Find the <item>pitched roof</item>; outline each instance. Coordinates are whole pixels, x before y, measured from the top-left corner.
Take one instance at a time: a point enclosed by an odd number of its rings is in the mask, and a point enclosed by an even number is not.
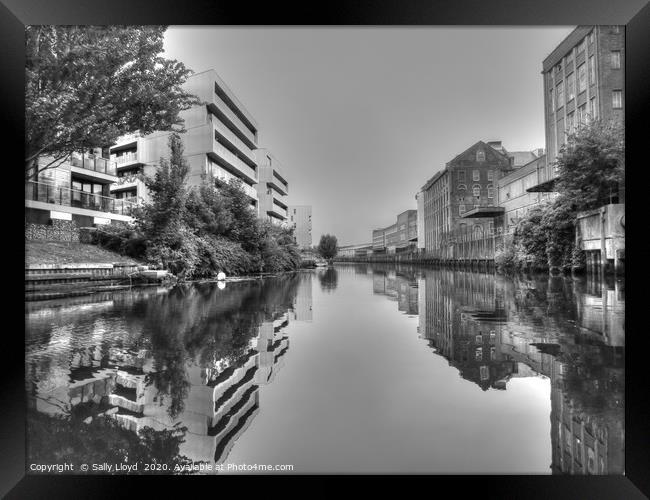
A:
[[[508,157],[513,158],[512,166],[516,168],[520,167],[527,164],[534,160],[537,156],[533,152],[529,151],[514,151],[507,153]]]

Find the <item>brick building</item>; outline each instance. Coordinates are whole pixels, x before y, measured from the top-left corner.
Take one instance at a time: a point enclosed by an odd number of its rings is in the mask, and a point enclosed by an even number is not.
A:
[[[372,248],[374,252],[382,252],[393,253],[415,249],[418,238],[418,229],[417,225],[418,211],[413,209],[400,213],[397,217],[396,223],[387,227],[373,230]]]

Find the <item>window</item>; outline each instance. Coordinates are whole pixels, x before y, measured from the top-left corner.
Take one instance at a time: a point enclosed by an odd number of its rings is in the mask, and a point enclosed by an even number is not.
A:
[[[475,349],[475,359],[479,361],[483,359],[482,356],[482,348],[480,347]]]
[[[556,89],[557,101],[557,106],[558,108],[563,106],[564,104],[564,82],[562,81],[557,85]]]
[[[460,183],[464,183],[465,181],[465,171],[463,170],[459,170],[458,173],[458,182]]]
[[[598,112],[596,104],[596,98],[594,97],[590,99],[590,115],[591,119],[596,119],[598,115]]]
[[[622,91],[620,90],[613,90],[612,93],[612,107],[615,109],[621,109],[622,107]]]
[[[590,86],[591,85],[595,84],[596,76],[595,71],[595,67],[594,56],[590,56],[588,60],[589,82]]]
[[[478,198],[479,196],[480,198],[480,190],[481,186],[479,184],[475,184],[474,183],[472,193],[473,191],[473,196]]]
[[[488,380],[489,378],[489,370],[488,366],[480,366],[480,379],[483,380]]]
[[[621,52],[617,50],[618,51],[612,51],[611,54],[611,68],[614,69],[620,69],[621,67]]]
[[[494,171],[492,170],[488,170],[487,173],[487,180],[489,181],[493,181],[494,177]]]
[[[492,184],[489,184],[487,187],[487,194],[488,198],[494,198],[494,188]]]
[[[567,113],[566,124],[567,132],[571,133],[574,127],[575,123],[574,117],[574,113],[569,113],[568,115]]]
[[[584,63],[578,67],[578,93],[585,91],[587,86],[586,81],[586,67]]]
[[[466,185],[464,184],[459,184],[457,188],[459,190],[466,190]]]
[[[557,123],[557,140],[558,148],[565,143],[565,133],[564,120],[561,118]]]
[[[494,234],[494,223],[493,221],[489,221],[488,224],[488,234]],[[493,339],[492,335],[491,333],[490,337],[491,341]]]
[[[575,98],[575,73],[571,73],[567,78],[567,102],[574,98]]]
[[[464,204],[460,204],[459,207],[459,214],[462,215],[466,210],[466,206]]]
[[[480,171],[475,169],[474,171],[473,169],[473,181],[477,181],[480,180]]]
[[[475,343],[479,344],[483,342],[481,333],[475,336]]]
[[[578,123],[581,125],[586,123],[587,121],[587,113],[586,104],[582,104],[578,109]]]
[[[495,347],[491,347],[490,350],[490,360],[495,360],[496,356],[496,352]]]
[[[483,150],[479,150],[476,154],[476,161],[479,162],[484,162],[485,160],[485,153]]]
[[[553,88],[552,87],[549,91],[549,97],[551,109],[552,110],[554,111],[556,107],[555,104],[555,93]]]

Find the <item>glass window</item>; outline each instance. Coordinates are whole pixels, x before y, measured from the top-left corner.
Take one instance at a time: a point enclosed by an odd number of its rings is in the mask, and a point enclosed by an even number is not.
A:
[[[476,154],[476,161],[479,162],[484,162],[485,160],[485,153],[483,150],[479,150]]]
[[[462,183],[465,182],[465,171],[463,170],[459,170],[458,173],[458,182]]]
[[[611,68],[614,69],[620,69],[621,67],[621,52],[619,51],[612,51],[611,54]]]
[[[595,70],[595,65],[594,56],[590,56],[588,60],[589,82],[590,86],[591,85],[595,84],[596,77]]]
[[[482,360],[482,347],[481,349],[480,347],[475,349],[475,359],[478,360]]]
[[[578,67],[578,91],[579,93],[585,91],[587,86],[586,79],[586,67],[584,63]]]
[[[557,106],[558,108],[563,106],[564,104],[564,83],[562,80],[556,87],[557,102]]]
[[[460,190],[466,190],[466,185],[464,184],[459,184],[457,189]]]
[[[473,170],[473,181],[477,181],[480,180],[480,171],[478,170]]]
[[[567,132],[571,133],[574,127],[574,113],[569,113],[568,115],[567,113],[566,124]]]
[[[476,184],[474,185],[473,186],[473,196],[476,197],[480,197],[480,185]]]
[[[488,198],[494,198],[494,189],[493,185],[489,184],[487,187],[487,194]]]
[[[466,211],[466,208],[464,204],[460,204],[459,207],[459,214],[463,215],[462,214]]]
[[[487,180],[489,181],[493,181],[494,177],[494,171],[492,170],[488,170],[487,175]]]
[[[587,117],[586,104],[582,104],[578,109],[578,120],[579,124],[585,124],[587,120]]]
[[[552,87],[549,91],[549,96],[551,108],[553,110],[555,110],[556,106],[555,105],[555,93],[553,88]]]
[[[590,115],[592,119],[596,119],[598,115],[598,112],[596,104],[596,98],[594,97],[590,99]]]
[[[613,90],[612,93],[612,105],[614,109],[621,109],[622,107],[622,91],[620,90]]]
[[[575,97],[575,73],[571,73],[567,78],[567,101],[569,101]]]

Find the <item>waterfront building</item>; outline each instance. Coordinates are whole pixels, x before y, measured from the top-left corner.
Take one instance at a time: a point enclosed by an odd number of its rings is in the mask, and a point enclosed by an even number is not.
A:
[[[45,168],[53,159],[45,157],[39,158],[37,167],[40,171],[31,175],[25,184],[25,221],[27,229],[31,226],[57,228],[64,232],[80,227],[92,227],[98,225],[132,222],[131,211],[134,205],[127,200],[117,200],[110,194],[110,185],[117,181],[117,165],[99,147],[91,152],[73,153],[66,159],[53,167]]]
[[[578,26],[543,60],[542,69],[544,93],[545,134],[548,162],[539,184],[528,189],[532,191],[551,192],[557,175],[555,161],[560,148],[566,141],[567,133],[592,118],[597,118],[624,123],[625,84],[625,26],[597,25],[595,26]],[[622,188],[619,196],[624,196]]]
[[[189,167],[187,186],[198,186],[205,182],[216,187],[233,179],[238,179],[250,200],[251,208],[258,212],[258,192],[255,186],[259,180],[256,150],[258,142],[258,126],[255,120],[215,71],[211,69],[188,76],[183,88],[200,99],[204,103],[178,113],[184,123],[184,132],[180,134],[183,142],[185,159]],[[116,196],[139,201],[149,201],[149,196],[143,181],[144,176],[153,176],[162,158],[168,159],[170,155],[168,142],[171,132],[155,132],[146,136],[137,133],[119,138],[117,143],[110,148],[111,158],[117,163],[118,180],[110,189]]]
[[[294,237],[299,248],[304,249],[308,249],[312,247],[312,235],[311,231],[312,227],[312,207],[307,205],[291,205],[289,208],[289,226],[294,228]]]
[[[337,256],[344,257],[365,257],[369,255],[372,255],[373,249],[372,243],[362,243],[364,244],[350,245],[342,246],[338,247]]]
[[[260,148],[255,151],[256,155],[259,172],[259,181],[256,185],[259,207],[259,217],[272,223],[282,225],[286,223],[288,219],[288,183],[281,167],[280,163],[268,149]]]
[[[529,188],[538,184],[546,172],[546,155],[542,153],[539,157],[535,157],[532,161],[499,179],[497,183],[497,205],[504,208],[502,219],[496,218],[494,226],[503,228],[504,234],[511,235],[517,223],[531,209],[539,206],[539,204],[550,199],[550,193],[538,192],[528,192]]]
[[[418,241],[418,229],[417,224],[418,214],[417,210],[411,209],[403,212],[398,215],[395,223],[387,227],[373,230],[372,238],[373,236],[372,246],[373,252],[381,253],[383,252],[394,253],[411,250],[415,249]]]
[[[424,194],[421,190],[415,195],[417,206],[417,233],[418,237],[417,242],[417,246],[418,252],[424,251],[425,247],[425,243],[424,236],[425,232],[424,225]]]
[[[489,142],[479,141],[446,164],[444,169],[436,173],[421,189],[423,197],[424,245],[425,251],[433,257],[442,258],[462,258],[460,243],[468,243],[475,238],[483,239],[494,234],[494,217],[502,213],[504,208],[497,207],[495,186],[499,179],[519,166],[524,156],[506,152],[500,141]]]

